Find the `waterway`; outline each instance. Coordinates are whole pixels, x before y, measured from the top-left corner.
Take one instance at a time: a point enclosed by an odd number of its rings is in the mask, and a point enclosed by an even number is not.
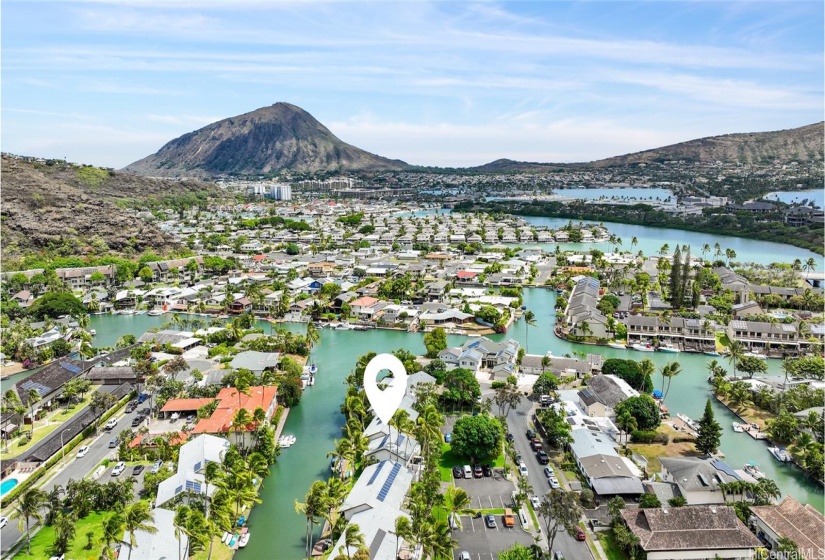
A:
[[[777,200],[789,204],[800,204],[804,200],[813,201],[815,205],[821,208],[825,208],[825,190],[820,189],[815,190],[801,191],[780,191],[767,194],[763,197],[768,200]]]
[[[637,187],[626,187],[624,188],[604,188],[590,189],[582,188],[554,189],[553,194],[560,197],[585,200],[602,200],[607,201],[611,200],[632,201],[665,201],[673,198],[673,192],[667,189],[658,187],[645,188]]]

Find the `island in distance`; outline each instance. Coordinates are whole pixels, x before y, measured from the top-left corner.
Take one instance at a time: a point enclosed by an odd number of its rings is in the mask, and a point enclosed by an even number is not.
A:
[[[199,177],[269,175],[285,170],[310,173],[335,172],[422,171],[434,170],[379,156],[344,142],[306,111],[292,104],[281,102],[241,115],[225,119],[179,137],[167,143],[157,152],[127,166],[123,171],[134,174],[159,177]],[[611,167],[632,164],[678,160],[702,162],[725,162],[758,163],[822,160],[825,153],[825,122],[794,129],[770,132],[731,134],[705,138],[587,163],[568,164],[519,162],[507,159],[501,159],[482,166],[467,168],[463,171],[481,173],[500,173],[547,172],[559,167]]]

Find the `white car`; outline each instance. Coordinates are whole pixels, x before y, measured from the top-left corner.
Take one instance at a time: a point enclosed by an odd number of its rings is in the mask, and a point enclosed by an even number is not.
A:
[[[559,481],[555,478],[549,478],[548,481],[551,488],[552,489],[560,489],[561,487]]]
[[[126,467],[125,462],[121,461],[116,464],[111,473],[111,476],[118,476],[125,471]]]
[[[80,447],[76,456],[77,458],[81,458],[83,457],[89,452],[90,448],[88,445],[83,445],[85,446]]]
[[[530,501],[534,509],[535,510],[539,508],[541,504],[541,503],[540,499],[536,496],[531,496]]]
[[[8,522],[8,518],[4,516],[0,516],[0,528],[4,527],[6,526]]]
[[[518,470],[520,475],[524,477],[528,477],[528,470],[525,464],[523,463],[519,465]]]

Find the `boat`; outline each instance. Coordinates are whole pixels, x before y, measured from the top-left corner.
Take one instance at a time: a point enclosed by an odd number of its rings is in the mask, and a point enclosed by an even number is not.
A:
[[[472,333],[474,334],[468,334],[467,336],[470,338],[477,338],[481,337],[481,335],[476,333]]]
[[[314,362],[310,364],[309,368],[309,372],[311,375],[315,375],[317,372],[317,367],[315,363]]]
[[[340,323],[334,328],[337,330],[351,330],[352,328],[349,324],[345,323]]]
[[[231,548],[235,546],[238,538],[238,536],[234,534],[231,537],[230,541],[227,543],[225,544]]]
[[[661,345],[663,346],[659,346],[657,350],[661,352],[672,353],[678,353],[681,351],[677,348],[672,346],[666,345]]]
[[[781,447],[774,446],[768,447],[768,451],[780,462],[791,462],[792,458],[785,448]]]
[[[92,329],[88,332],[93,336],[97,335],[96,334],[96,330],[94,329]]]
[[[677,417],[681,420],[690,428],[695,431],[698,431],[699,427],[698,423],[686,415],[682,413],[677,413]]]
[[[743,357],[752,357],[764,360],[768,359],[767,358],[767,356],[760,354],[752,352],[747,352],[743,354]]]
[[[158,309],[154,309],[146,313],[150,316],[158,316],[163,315],[164,311]]]
[[[703,352],[704,355],[718,357],[722,355],[718,352],[714,351],[707,351]]]
[[[120,311],[120,314],[125,315],[132,315],[136,312],[134,310],[130,309],[125,309]]]
[[[245,547],[248,544],[250,536],[250,534],[247,530],[247,532],[241,534],[241,535],[238,542],[238,546],[241,548]]]
[[[751,462],[744,464],[743,470],[748,474],[754,478],[758,480],[759,479],[765,478],[765,474],[760,470],[757,464]]]
[[[745,432],[745,427],[739,423],[737,422],[733,422],[733,428],[734,432],[741,433]]]
[[[147,311],[145,310],[139,310],[135,312],[136,315],[140,315],[147,314]]]
[[[628,347],[624,344],[623,344],[616,342],[609,342],[607,345],[612,348],[625,350]]]
[[[632,348],[637,351],[644,352],[654,352],[654,348],[649,344],[644,344],[638,343],[632,345]]]
[[[278,444],[283,448],[287,448],[296,443],[297,439],[294,435],[282,435],[278,440]]]
[[[231,538],[232,535],[230,533],[226,532],[224,532],[222,538],[221,537],[221,542],[225,544],[228,543]]]

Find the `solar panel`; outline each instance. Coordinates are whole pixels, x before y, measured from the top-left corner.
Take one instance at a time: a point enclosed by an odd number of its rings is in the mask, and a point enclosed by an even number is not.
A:
[[[194,466],[194,470],[195,472],[199,472],[200,471],[202,466],[202,462],[198,461]]]
[[[395,463],[390,473],[380,491],[378,495],[378,500],[382,502],[384,501],[389,491],[390,490],[397,475],[400,470],[401,464]]]
[[[51,388],[36,382],[27,380],[22,382],[20,386],[27,392],[32,389],[36,390],[41,396],[48,394],[51,390]]]
[[[400,434],[397,439],[395,444],[399,446],[403,444],[406,439],[406,437],[404,434]]]
[[[183,486],[177,486],[175,490],[175,496],[183,491]]]
[[[201,483],[199,482],[193,481],[189,481],[187,480],[185,484],[186,484],[186,489],[190,491],[193,491],[197,493],[201,493]]]
[[[382,461],[378,466],[374,473],[372,475],[370,479],[367,484],[368,486],[374,483],[375,480],[378,476],[386,463],[386,461]]]
[[[78,366],[67,362],[59,362],[59,365],[64,369],[71,372],[72,373],[79,373],[83,370]]]

